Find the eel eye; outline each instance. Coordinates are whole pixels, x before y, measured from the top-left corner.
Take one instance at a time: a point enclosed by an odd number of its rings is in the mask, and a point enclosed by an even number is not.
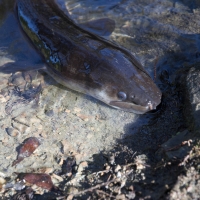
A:
[[[123,101],[124,99],[125,101],[127,97],[126,93],[122,92],[119,92],[117,95],[119,99]]]

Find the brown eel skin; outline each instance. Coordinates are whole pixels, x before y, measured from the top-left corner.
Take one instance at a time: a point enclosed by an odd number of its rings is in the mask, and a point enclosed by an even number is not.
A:
[[[113,107],[126,111],[141,114],[154,109],[160,104],[162,93],[134,56],[125,49],[111,42],[80,27],[67,16],[58,6],[54,0],[16,0],[16,7],[19,20],[23,30],[36,48],[41,54],[45,60],[47,72],[58,82],[71,89],[91,96]]]

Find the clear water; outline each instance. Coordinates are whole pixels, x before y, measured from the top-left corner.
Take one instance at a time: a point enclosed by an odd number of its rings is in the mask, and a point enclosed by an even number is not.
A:
[[[59,142],[65,140],[72,151],[80,153],[83,159],[90,157],[94,154],[108,148],[112,148],[116,141],[128,134],[136,134],[135,143],[132,140],[132,145],[138,149],[142,142],[142,146],[157,145],[164,141],[177,131],[176,129],[168,135],[164,129],[166,126],[177,127],[176,122],[170,113],[173,110],[174,117],[176,118],[176,109],[173,100],[179,103],[179,100],[174,97],[167,97],[165,101],[168,106],[155,115],[155,122],[155,128],[146,128],[150,119],[154,116],[153,114],[148,114],[144,116],[139,116],[132,113],[127,113],[113,109],[90,97],[76,93],[56,84],[52,79],[44,74],[38,74],[32,71],[36,87],[42,82],[48,86],[43,89],[37,106],[33,106],[29,103],[24,105],[22,102],[18,101],[20,106],[12,108],[16,112],[8,116],[4,111],[8,101],[17,102],[16,97],[12,95],[13,88],[17,85],[24,91],[23,87],[27,81],[23,78],[30,76],[19,73],[13,77],[11,73],[6,71],[5,63],[12,63],[12,69],[16,68],[14,63],[21,63],[22,68],[26,70],[31,68],[30,63],[40,63],[41,59],[39,55],[29,43],[20,30],[13,8],[14,1],[8,0],[0,0],[0,61],[1,71],[0,76],[1,102],[0,108],[1,126],[1,141],[5,138],[16,146],[26,137],[34,135],[44,138],[43,150],[49,155],[54,156],[59,150]],[[200,5],[199,1],[154,0],[69,0],[65,1],[59,0],[62,6],[67,8],[69,14],[74,21],[78,23],[100,18],[105,17],[113,19],[116,23],[116,27],[109,39],[123,46],[133,53],[140,61],[151,76],[163,91],[174,92],[168,89],[170,85],[171,79],[176,70],[193,63],[199,61],[200,49]],[[19,128],[19,124],[14,126],[14,118],[20,119],[24,117],[27,121],[31,122],[29,125],[29,132],[26,133],[22,131],[20,137],[14,138],[7,135],[6,128],[11,127]],[[55,153],[49,149],[51,144],[55,145]],[[10,149],[3,146],[2,149],[10,154]],[[13,78],[9,86],[10,77]],[[140,130],[140,134],[136,133]]]

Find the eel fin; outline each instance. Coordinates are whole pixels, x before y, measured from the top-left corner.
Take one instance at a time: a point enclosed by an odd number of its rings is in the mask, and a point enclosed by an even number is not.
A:
[[[33,62],[29,63],[28,61],[14,61],[10,60],[10,61],[4,63],[0,63],[0,72],[8,74],[9,73],[14,73],[18,71],[22,71],[20,72],[34,70],[46,69],[45,64],[43,63],[31,63]]]
[[[101,19],[97,19],[86,22],[79,24],[78,25],[82,28],[88,31],[101,36],[108,36],[114,31],[115,27],[115,21],[111,19],[107,18],[103,18]]]

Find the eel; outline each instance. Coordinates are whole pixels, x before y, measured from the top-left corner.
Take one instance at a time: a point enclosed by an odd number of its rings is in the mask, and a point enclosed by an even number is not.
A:
[[[67,15],[62,11],[54,0],[16,0],[16,8],[19,21],[25,34],[40,53],[44,59],[47,73],[55,79],[59,83],[71,89],[91,96],[103,102],[112,107],[129,112],[133,112],[138,114],[142,114],[155,109],[160,104],[162,93],[142,66],[128,50],[85,29],[77,24]]]

